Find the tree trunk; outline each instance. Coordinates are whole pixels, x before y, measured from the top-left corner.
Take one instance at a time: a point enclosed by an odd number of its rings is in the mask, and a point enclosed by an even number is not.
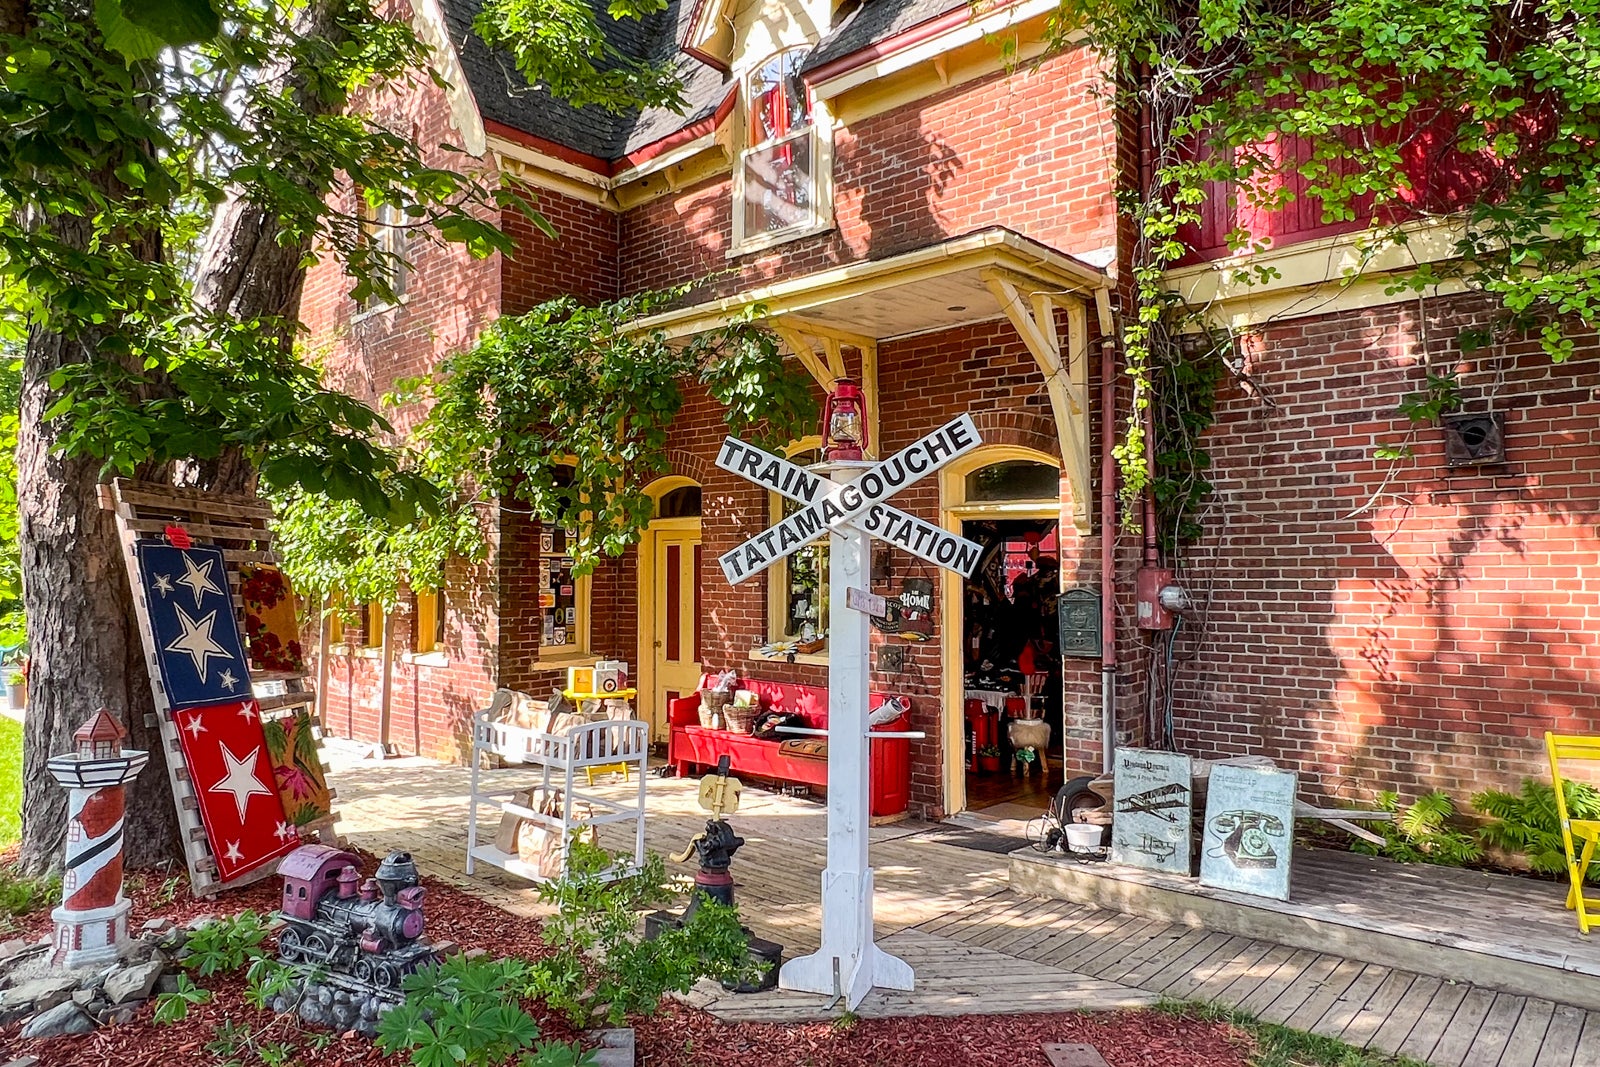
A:
[[[93,459],[67,459],[56,452],[61,426],[42,417],[58,396],[48,385],[52,371],[84,357],[85,343],[35,330],[29,338],[24,359],[17,465],[17,489],[25,607],[29,629],[29,700],[25,716],[21,863],[28,872],[42,872],[59,865],[66,828],[66,792],[45,769],[49,757],[72,749],[72,732],[98,709],[105,706],[129,731],[128,747],[149,751],[150,762],[128,789],[124,856],[128,866],[150,866],[182,856],[166,761],[158,731],[145,725],[146,716],[154,713],[153,694],[132,609],[132,598],[113,515],[98,506],[99,462]]]

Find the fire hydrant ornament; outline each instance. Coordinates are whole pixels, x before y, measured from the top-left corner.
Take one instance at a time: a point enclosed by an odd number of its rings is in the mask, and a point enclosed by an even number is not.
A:
[[[51,912],[55,928],[52,962],[71,969],[115,962],[128,941],[128,918],[132,905],[122,894],[125,785],[140,773],[148,761],[147,752],[121,748],[127,731],[103,708],[74,732],[75,752],[52,757],[46,765],[57,781],[70,790],[62,904]]]

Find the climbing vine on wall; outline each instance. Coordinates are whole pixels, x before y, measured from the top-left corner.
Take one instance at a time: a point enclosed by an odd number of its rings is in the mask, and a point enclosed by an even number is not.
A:
[[[758,307],[718,328],[678,342],[636,324],[675,294],[646,294],[590,307],[564,296],[521,315],[502,319],[473,347],[442,364],[438,378],[405,383],[415,398],[432,401],[430,413],[417,432],[424,471],[459,500],[496,500],[526,508],[541,520],[577,532],[569,550],[581,573],[632,545],[653,515],[646,485],[669,470],[669,439],[689,389],[701,388],[722,406],[728,432],[775,447],[804,434],[817,417],[811,381],[796,365],[784,363],[775,335],[758,323]]]
[[[1135,398],[1116,453],[1122,469],[1124,504],[1134,503],[1147,485],[1143,417],[1163,365],[1183,360],[1162,342],[1183,332],[1203,310],[1181,304],[1166,287],[1166,272],[1184,256],[1209,196],[1257,211],[1279,210],[1295,199],[1297,187],[1320,203],[1324,222],[1364,222],[1364,259],[1346,277],[1360,277],[1378,250],[1408,243],[1416,222],[1446,221],[1454,257],[1418,267],[1392,283],[1421,293],[1449,277],[1500,299],[1499,331],[1536,337],[1556,362],[1574,353],[1574,333],[1600,322],[1600,38],[1600,0],[1446,0],[1428,5],[1402,0],[1064,0],[1054,23],[1058,45],[1080,36],[1111,61],[1107,91],[1148,140],[1120,201],[1136,232],[1133,260],[1134,307],[1123,323],[1122,343]],[[1274,276],[1271,268],[1220,266],[1228,281],[1247,284]],[[1261,249],[1242,228],[1227,236],[1235,252]],[[1447,176],[1420,189],[1418,179]]]

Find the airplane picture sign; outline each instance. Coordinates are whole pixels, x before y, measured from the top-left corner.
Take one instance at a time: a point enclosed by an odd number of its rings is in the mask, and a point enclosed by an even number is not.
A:
[[[980,561],[982,546],[886,504],[886,499],[979,446],[981,441],[970,415],[964,414],[889,457],[870,466],[851,482],[835,482],[734,438],[725,438],[716,465],[804,505],[800,509],[718,558],[729,584],[738,584],[844,524],[895,545],[919,557],[970,578]]]

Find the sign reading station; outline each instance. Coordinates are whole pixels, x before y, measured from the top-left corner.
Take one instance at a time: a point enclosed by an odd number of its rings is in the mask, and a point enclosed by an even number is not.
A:
[[[981,440],[970,416],[964,414],[844,483],[835,483],[766,452],[727,437],[717,459],[717,465],[803,504],[799,510],[718,558],[729,583],[738,584],[845,522],[939,565],[970,577],[981,557],[981,546],[883,503],[889,497],[979,446]]]

